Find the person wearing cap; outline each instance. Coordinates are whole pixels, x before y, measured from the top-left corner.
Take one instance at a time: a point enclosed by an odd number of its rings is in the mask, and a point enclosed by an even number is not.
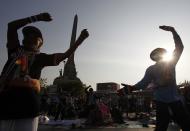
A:
[[[127,85],[128,91],[130,92],[133,90],[145,89],[149,84],[153,85],[153,92],[154,98],[156,105],[156,127],[155,131],[166,131],[168,127],[169,121],[173,118],[176,123],[181,127],[183,131],[190,131],[190,125],[189,123],[190,119],[189,115],[181,101],[181,96],[180,96],[176,82],[176,73],[175,68],[178,61],[183,51],[184,47],[180,37],[174,28],[174,27],[164,25],[159,27],[160,29],[171,32],[173,35],[175,46],[175,48],[173,52],[173,56],[172,60],[168,61],[164,61],[163,59],[163,55],[167,52],[166,49],[162,48],[157,48],[153,50],[150,54],[150,58],[154,61],[155,61],[155,64],[150,66],[147,68],[144,76],[137,84],[133,85]]]
[[[89,35],[86,29],[82,30],[81,34],[76,41],[66,52],[62,53],[57,53],[51,54],[41,53],[40,49],[43,44],[43,37],[41,31],[37,27],[33,26],[25,26],[35,22],[42,21],[46,22],[53,21],[49,13],[40,13],[40,14],[29,17],[24,18],[13,21],[8,24],[7,41],[8,59],[1,73],[1,84],[2,84],[0,92],[0,131],[37,131],[38,126],[39,104],[39,100],[40,84],[39,80],[41,75],[41,72],[44,67],[51,66],[56,66],[65,59],[69,57],[77,48]],[[22,44],[20,44],[17,31],[23,27],[22,31],[24,38],[23,36]]]

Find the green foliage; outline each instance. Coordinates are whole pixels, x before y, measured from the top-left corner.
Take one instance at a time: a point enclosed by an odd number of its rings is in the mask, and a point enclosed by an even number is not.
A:
[[[73,96],[79,96],[84,95],[84,87],[81,81],[73,80],[66,80],[68,81],[64,81],[58,84],[57,85],[59,89],[60,92],[65,92],[69,93]]]
[[[190,81],[186,80],[184,82],[180,82],[178,85],[178,87],[186,87],[190,86]]]

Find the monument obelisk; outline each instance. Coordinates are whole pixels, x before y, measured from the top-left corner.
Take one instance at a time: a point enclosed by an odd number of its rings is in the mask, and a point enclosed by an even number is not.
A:
[[[67,60],[67,62],[65,63],[63,75],[63,79],[66,80],[80,80],[77,78],[77,74],[75,65],[74,56],[74,52]],[[75,15],[73,25],[71,37],[70,45],[71,47],[74,43],[75,45],[77,31],[78,17],[79,16]]]
[[[83,84],[81,80],[77,77],[77,74],[75,64],[74,57],[75,53],[74,53],[67,59],[66,63],[64,60],[64,70],[62,69],[59,71],[61,75],[54,79],[53,85],[56,85],[58,94],[59,93],[61,93],[65,91],[65,92],[69,92],[73,95],[75,94],[76,96],[80,94],[81,94],[81,90],[83,89]],[[71,37],[70,46],[71,47],[74,43],[75,45],[77,30],[78,16],[76,15],[75,14],[73,25]]]

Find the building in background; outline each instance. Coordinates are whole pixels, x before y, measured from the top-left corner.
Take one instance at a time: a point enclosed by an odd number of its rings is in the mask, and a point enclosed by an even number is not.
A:
[[[105,83],[97,83],[96,89],[97,93],[117,93],[117,89],[118,91],[120,89],[120,85],[118,83],[112,82],[107,82]]]
[[[102,99],[105,103],[109,105],[109,107],[114,106],[112,105],[117,105],[118,103],[118,94],[117,90],[121,89],[120,88],[120,85],[118,83],[112,82],[106,82],[104,83],[97,83],[96,90],[96,95]]]

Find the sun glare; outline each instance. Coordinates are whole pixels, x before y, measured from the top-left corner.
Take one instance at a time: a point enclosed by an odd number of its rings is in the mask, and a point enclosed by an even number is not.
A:
[[[173,52],[171,51],[166,51],[168,52],[163,55],[163,60],[166,61],[171,61],[173,58]]]

